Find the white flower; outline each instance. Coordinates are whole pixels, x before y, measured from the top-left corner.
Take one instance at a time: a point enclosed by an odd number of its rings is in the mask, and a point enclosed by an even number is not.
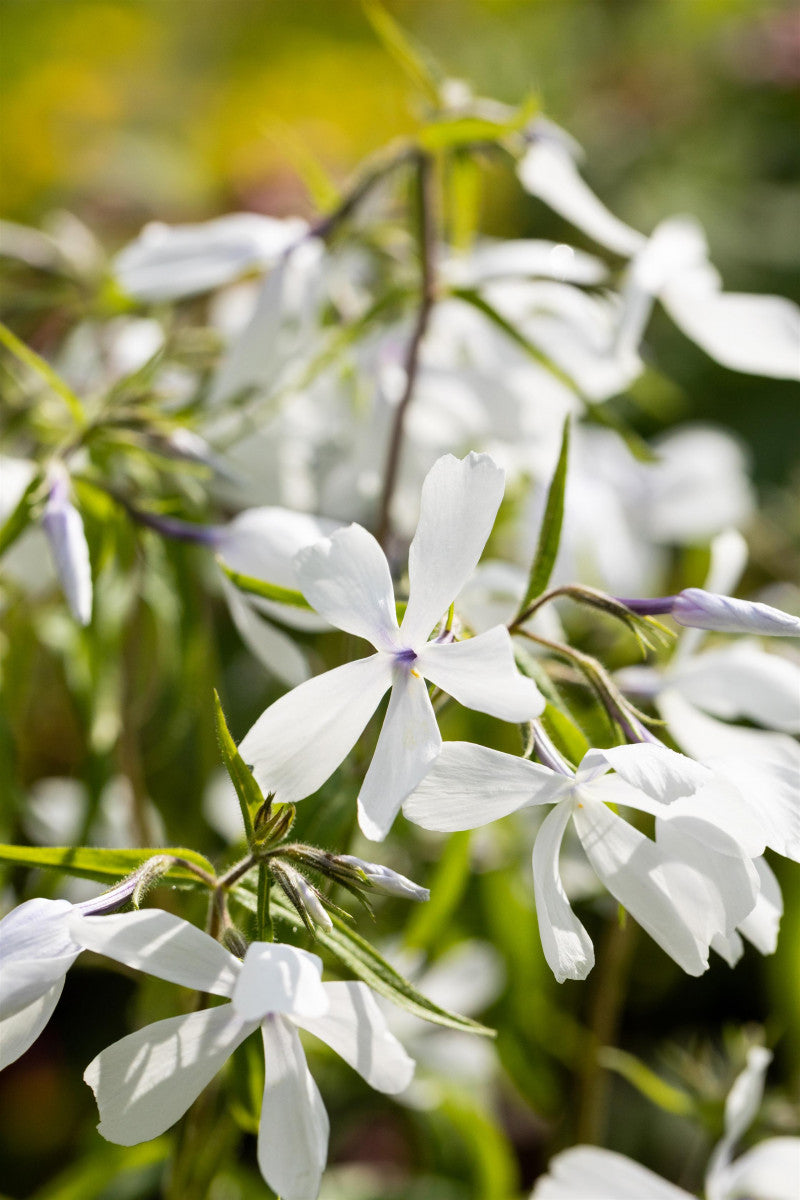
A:
[[[100,913],[117,908],[130,898],[136,886],[137,877],[130,877],[101,896],[74,905],[66,900],[32,899],[16,907],[0,921],[0,1070],[21,1056],[36,1040],[50,1019],[62,991],[66,974],[83,948],[70,931],[70,922],[75,913]],[[130,913],[120,918],[124,922]]]
[[[305,234],[308,225],[296,217],[283,220],[254,213],[234,213],[205,223],[171,226],[158,222],[149,223],[134,241],[124,248],[114,261],[114,270],[121,287],[130,295],[140,300],[152,302],[177,299],[205,291],[233,281],[248,271],[265,269]]]
[[[73,922],[73,934],[83,945],[164,979],[226,998],[229,1003],[157,1022],[132,1034],[99,1053],[83,1075],[95,1093],[100,1114],[99,1133],[116,1144],[131,1145],[157,1137],[180,1118],[241,1042],[260,1027],[265,1050],[265,1085],[258,1141],[258,1164],[267,1183],[285,1200],[316,1200],[327,1156],[328,1118],[319,1092],[310,1074],[297,1031],[301,1027],[323,1040],[380,1092],[401,1092],[411,1080],[414,1064],[387,1028],[370,989],[361,982],[321,983],[321,962],[315,955],[281,944],[252,943],[242,963],[206,934],[174,915],[149,909],[126,918],[80,918]]]
[[[732,1161],[732,1149],[755,1118],[762,1099],[765,1073],[772,1055],[761,1047],[750,1049],[746,1066],[733,1084],[725,1105],[725,1132],[711,1156],[705,1178],[706,1200],[735,1200],[746,1195],[753,1200],[795,1200],[800,1191],[800,1137],[779,1137],[767,1139]],[[577,1146],[558,1155],[551,1161],[547,1175],[538,1180],[530,1200],[694,1200],[693,1195],[663,1179],[651,1171],[619,1153],[591,1146]]]
[[[419,523],[409,552],[410,597],[399,629],[388,562],[374,537],[356,524],[301,552],[296,558],[298,582],[311,605],[335,627],[371,641],[378,653],[344,665],[304,683],[269,707],[241,742],[240,752],[262,787],[283,803],[299,800],[317,789],[347,755],[388,688],[392,694],[376,749],[358,798],[360,826],[368,838],[382,840],[402,803],[440,753],[441,740],[425,678],[463,704],[507,721],[527,721],[541,712],[544,703],[534,684],[517,673],[509,633],[501,625],[465,642],[428,641],[429,634],[471,575],[491,530],[503,491],[503,473],[487,455],[471,454],[461,461],[445,455],[430,471],[423,485]]]
[[[91,619],[92,603],[92,580],[90,558],[82,518],[69,499],[69,478],[65,468],[53,465],[48,474],[49,491],[42,515],[42,523],[66,600],[75,619],[82,625],[88,625]]]
[[[716,937],[729,937],[754,907],[759,886],[757,873],[747,854],[732,837],[706,819],[698,794],[714,788],[713,773],[664,747],[647,744],[588,751],[574,776],[560,774],[549,767],[470,743],[446,742],[436,763],[404,805],[405,816],[426,828],[443,831],[476,828],[529,805],[554,804],[538,831],[533,852],[533,872],[538,920],[544,953],[558,981],[586,978],[594,963],[593,943],[571,909],[560,878],[558,863],[562,838],[571,819],[593,869],[611,894],[688,974],[699,975],[708,967],[709,946]],[[656,816],[655,842],[613,812],[609,804],[626,806]]]

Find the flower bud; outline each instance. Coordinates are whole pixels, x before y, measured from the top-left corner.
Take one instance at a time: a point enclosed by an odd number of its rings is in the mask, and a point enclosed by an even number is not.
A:
[[[243,934],[235,927],[231,925],[225,928],[221,935],[221,942],[232,954],[238,958],[242,959],[247,951],[248,943]]]
[[[381,893],[418,901],[427,901],[430,897],[430,892],[399,873],[383,865],[364,861],[353,855],[337,855],[336,861],[353,867],[363,872],[372,888]]]
[[[66,601],[75,619],[82,625],[87,626],[91,620],[92,602],[92,575],[88,548],[81,516],[69,499],[69,480],[65,469],[60,466],[51,468],[49,479],[50,489],[42,516],[42,525],[47,538]]]
[[[674,598],[671,614],[678,623],[685,626],[728,633],[756,634],[770,636],[800,636],[800,618],[793,616],[771,606],[707,592],[698,588],[688,588]]]
[[[294,907],[311,933],[316,924],[328,929],[332,928],[332,921],[322,902],[319,892],[301,873],[285,863],[274,860],[270,862],[270,869],[276,881]]]

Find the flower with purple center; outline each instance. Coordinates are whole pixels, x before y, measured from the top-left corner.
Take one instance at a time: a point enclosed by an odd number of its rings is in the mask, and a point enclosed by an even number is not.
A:
[[[504,473],[488,455],[472,453],[462,460],[446,455],[436,462],[424,481],[417,529],[409,551],[409,602],[399,627],[389,564],[377,541],[362,527],[354,524],[299,552],[294,561],[299,585],[312,607],[335,627],[371,642],[378,653],[346,664],[302,684],[269,707],[245,737],[239,750],[261,786],[282,802],[294,802],[314,792],[345,758],[388,689],[392,691],[376,750],[358,796],[359,822],[366,836],[376,841],[385,837],[401,805],[438,756],[442,743],[425,679],[466,706],[510,722],[528,721],[540,713],[545,703],[533,682],[518,673],[507,628],[498,626],[465,641],[428,641],[429,635],[472,574],[491,531],[503,495]]]

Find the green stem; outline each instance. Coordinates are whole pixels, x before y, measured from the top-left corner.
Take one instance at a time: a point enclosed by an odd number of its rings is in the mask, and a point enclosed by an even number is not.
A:
[[[576,1142],[603,1145],[608,1113],[608,1097],[609,1075],[601,1066],[599,1055],[601,1048],[616,1045],[624,1007],[626,982],[636,935],[636,926],[627,914],[622,922],[616,914],[607,926],[600,950],[589,1012],[588,1026],[590,1037],[578,1083],[578,1109]]]

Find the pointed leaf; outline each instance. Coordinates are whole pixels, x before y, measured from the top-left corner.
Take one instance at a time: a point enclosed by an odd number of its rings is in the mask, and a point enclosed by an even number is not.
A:
[[[234,570],[218,557],[217,562],[223,572],[240,591],[258,596],[264,599],[274,601],[310,611],[314,610],[300,591],[264,581]]]
[[[526,591],[516,618],[522,614],[532,601],[539,597],[545,590],[549,581],[559,549],[564,509],[564,500],[568,462],[570,421],[568,417],[564,425],[560,452],[555,472],[549,489],[537,547],[531,567]]]
[[[46,382],[51,389],[63,399],[69,408],[74,420],[81,426],[85,424],[85,415],[81,401],[51,366],[32,349],[23,342],[4,324],[0,321],[0,343],[21,362]]]
[[[365,15],[381,43],[394,60],[425,96],[432,105],[439,107],[439,86],[434,71],[421,52],[413,45],[404,31],[389,13],[375,0],[362,0]]]
[[[238,798],[245,828],[248,845],[253,843],[253,817],[264,802],[264,796],[251,772],[242,759],[227,725],[217,690],[214,691],[216,733],[221,756],[226,769],[231,779]]]
[[[112,849],[81,847],[31,847],[0,844],[0,863],[59,870],[69,875],[101,882],[117,881],[129,874],[149,859],[164,856],[179,858],[195,864],[209,874],[214,875],[213,865],[201,854],[184,848]],[[200,881],[186,866],[174,865],[159,878],[166,882],[191,883],[197,885]]]

